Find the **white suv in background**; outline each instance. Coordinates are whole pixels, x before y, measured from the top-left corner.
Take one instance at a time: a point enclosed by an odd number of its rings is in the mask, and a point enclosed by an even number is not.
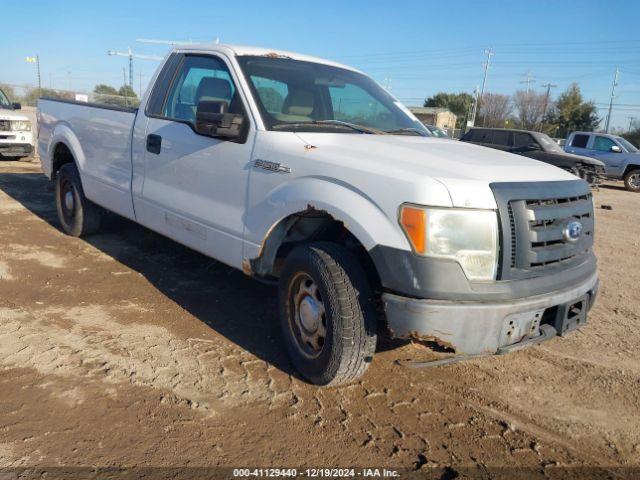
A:
[[[31,123],[27,117],[13,113],[14,111],[22,109],[20,103],[11,102],[5,93],[0,88],[0,160],[5,159],[17,159],[28,156],[33,152],[32,139],[32,127]]]

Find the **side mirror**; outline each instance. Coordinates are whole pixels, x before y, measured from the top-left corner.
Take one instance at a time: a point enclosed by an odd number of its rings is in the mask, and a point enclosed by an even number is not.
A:
[[[539,145],[536,143],[532,143],[528,145],[527,148],[528,151],[540,150],[541,149]]]
[[[227,113],[229,103],[221,101],[203,101],[198,102],[196,113],[196,121],[195,128],[196,132],[202,135],[219,138],[230,139],[236,139],[241,137],[244,118],[242,115]]]
[[[13,102],[12,105],[13,110],[21,110],[21,104],[17,102]]]
[[[616,153],[622,153],[622,150],[620,146],[614,145],[615,146],[611,146],[610,151]]]

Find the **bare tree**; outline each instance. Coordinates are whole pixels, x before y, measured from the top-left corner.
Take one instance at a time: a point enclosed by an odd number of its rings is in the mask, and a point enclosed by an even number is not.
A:
[[[513,96],[513,102],[521,128],[531,130],[535,130],[542,124],[545,107],[547,101],[546,94],[533,91],[519,90]]]
[[[479,116],[481,125],[487,127],[504,127],[511,114],[512,110],[511,100],[509,96],[500,94],[490,93],[486,93],[483,98],[480,104]]]

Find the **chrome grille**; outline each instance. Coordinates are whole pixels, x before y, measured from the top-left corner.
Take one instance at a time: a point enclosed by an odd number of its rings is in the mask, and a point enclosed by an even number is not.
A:
[[[11,131],[11,121],[9,120],[0,120],[0,131]]]

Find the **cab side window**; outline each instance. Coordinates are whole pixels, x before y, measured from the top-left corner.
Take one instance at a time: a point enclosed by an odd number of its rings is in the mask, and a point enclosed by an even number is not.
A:
[[[532,143],[536,143],[531,135],[527,133],[519,132],[514,132],[514,145],[513,143],[514,148],[521,148],[526,147],[532,144]]]
[[[485,143],[490,143],[491,130],[481,129],[473,129],[468,132],[468,135],[465,139],[472,142]]]
[[[229,107],[228,111],[235,114],[232,109],[238,109],[240,103],[230,74],[224,62],[217,58],[209,56],[185,56],[180,66],[168,93],[162,114],[165,118],[195,123],[197,106],[200,101],[215,101],[226,102]]]
[[[593,149],[598,151],[607,152],[611,151],[611,147],[615,146],[617,144],[609,138],[600,136],[595,136],[594,142]]]
[[[586,148],[588,143],[589,137],[589,135],[577,134],[573,137],[572,141],[571,146],[579,148]]]
[[[495,130],[493,133],[493,138],[491,143],[495,145],[502,146],[509,146],[509,136],[510,132],[502,130]]]

